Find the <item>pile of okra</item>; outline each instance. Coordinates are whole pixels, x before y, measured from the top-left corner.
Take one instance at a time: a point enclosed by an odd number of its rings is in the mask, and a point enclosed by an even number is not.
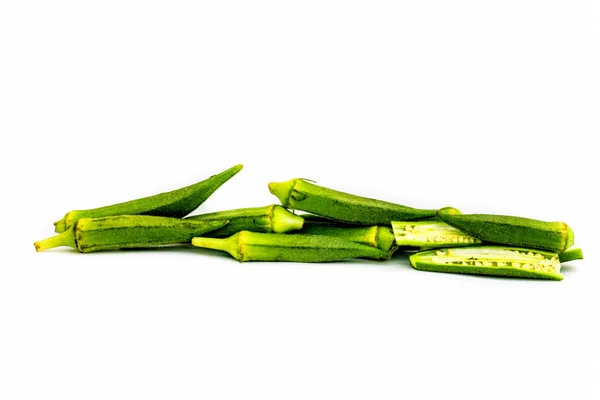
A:
[[[204,180],[176,190],[126,202],[93,209],[71,211],[54,224],[57,235],[34,243],[36,250],[41,251],[60,246],[69,246],[83,253],[110,250],[186,245],[225,251],[239,261],[328,262],[355,258],[387,260],[396,252],[406,253],[413,268],[426,271],[562,280],[561,263],[583,258],[581,249],[574,246],[574,232],[565,222],[549,222],[514,216],[486,214],[464,214],[454,208],[420,209],[342,192],[317,185],[304,179],[269,183],[269,191],[280,200],[281,205],[235,209],[189,216],[219,188],[242,169],[242,165],[237,165]]]

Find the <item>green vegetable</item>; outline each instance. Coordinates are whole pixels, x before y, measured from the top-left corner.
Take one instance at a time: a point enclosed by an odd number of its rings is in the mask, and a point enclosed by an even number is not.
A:
[[[93,209],[83,210],[74,210],[69,212],[60,220],[54,223],[56,232],[60,233],[65,231],[81,218],[97,218],[120,215],[148,215],[181,218],[193,211],[200,205],[222,185],[239,172],[243,166],[239,164],[205,180],[183,188],[139,199]]]
[[[279,205],[272,205],[264,207],[248,208],[237,209],[204,214],[188,217],[184,220],[203,221],[229,221],[229,224],[215,231],[211,232],[204,236],[211,237],[226,237],[238,232],[245,230],[256,232],[277,233],[285,233],[289,231],[297,230],[303,228],[304,219],[300,216],[294,214]]]
[[[547,222],[521,217],[485,214],[461,214],[458,210],[451,208],[446,208],[438,211],[437,215],[441,220],[454,227],[485,242],[495,243],[505,245],[548,250],[560,253],[572,246],[574,242],[574,234],[570,227],[564,222]]]
[[[494,246],[473,246],[422,251],[409,256],[410,263],[415,269],[427,271],[457,273],[491,275],[541,279],[562,280],[564,276],[560,275],[560,262],[557,253],[529,249]]]
[[[563,252],[558,254],[560,262],[566,262],[574,260],[583,259],[583,255],[581,247],[577,247],[573,246]]]
[[[371,246],[387,251],[391,250],[394,243],[394,236],[390,227],[378,226],[364,227],[332,225],[323,223],[307,223],[299,233],[303,234],[322,235],[336,237]]]
[[[72,247],[84,253],[106,250],[111,250],[131,248],[148,248],[174,244],[189,243],[193,237],[201,235],[224,226],[228,221],[189,221],[175,218],[133,215],[135,216],[115,216],[100,218],[83,218],[78,220],[66,231],[53,237],[43,240],[34,243],[37,252],[60,246],[67,246]]]
[[[239,261],[276,261],[299,262],[327,262],[353,258],[389,259],[392,253],[377,248],[334,237],[317,235],[258,233],[246,231],[242,231],[228,238],[222,239],[217,238],[197,237],[191,241],[194,246],[219,250],[227,252]]]
[[[302,179],[294,179],[284,182],[273,182],[269,184],[269,189],[281,202],[284,207],[305,211],[338,221],[359,225],[388,225],[393,220],[403,220],[408,221],[429,218],[435,216],[435,210],[425,210],[413,208],[388,202],[341,192],[313,184]]]
[[[448,247],[471,246],[475,244],[481,244],[481,240],[467,234],[441,221],[417,221],[413,222],[399,221],[392,221],[392,226],[397,246],[414,246],[422,248]]]

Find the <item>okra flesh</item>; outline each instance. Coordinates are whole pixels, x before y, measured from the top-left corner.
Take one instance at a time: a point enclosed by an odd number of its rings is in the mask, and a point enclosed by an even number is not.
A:
[[[243,166],[239,164],[209,178],[186,187],[155,195],[112,205],[86,210],[74,210],[69,212],[60,220],[55,222],[55,231],[59,233],[63,232],[81,218],[98,218],[121,215],[147,215],[177,218],[182,218],[190,213],[203,203],[221,186],[240,171]]]
[[[228,238],[222,239],[217,238],[197,237],[192,240],[192,245],[199,247],[210,248],[227,252],[239,261],[271,261],[294,262],[329,262],[355,258],[388,259],[392,256],[390,252],[344,239],[329,236],[298,234],[259,233],[246,231],[242,231]]]
[[[470,246],[483,243],[481,240],[465,233],[441,221],[393,221],[391,223],[397,246],[411,246],[423,248],[449,247]]]
[[[185,218],[185,220],[200,221],[229,221],[229,223],[222,228],[208,233],[203,236],[223,238],[244,230],[256,232],[275,233],[284,233],[296,230],[302,229],[304,224],[304,220],[301,216],[295,215],[279,205],[271,205],[263,207],[247,208],[236,209],[197,215]]]
[[[570,227],[564,222],[548,222],[521,217],[489,214],[457,214],[450,209],[438,211],[438,217],[448,224],[485,242],[514,246],[547,250],[559,253],[572,246],[574,242],[574,234]]]
[[[554,280],[562,280],[564,276],[560,274],[561,265],[557,253],[531,249],[496,246],[476,246],[472,247],[463,247],[429,250],[416,253],[409,257],[409,261],[415,269],[427,271],[440,272],[489,275]]]
[[[216,221],[187,221],[175,218],[135,215],[137,216],[116,216],[100,218],[83,218],[78,221],[66,231],[56,236],[35,243],[35,247],[39,251],[61,246],[70,246],[84,253],[108,250],[144,248],[149,248],[189,243],[193,237],[201,235],[224,226],[228,222]]]
[[[271,193],[277,196],[283,206],[291,209],[304,211],[345,223],[360,225],[387,225],[393,220],[416,220],[434,217],[436,210],[428,210],[418,209],[380,200],[355,195],[327,188],[313,184],[302,179],[293,179],[286,182],[272,182],[268,185]]]

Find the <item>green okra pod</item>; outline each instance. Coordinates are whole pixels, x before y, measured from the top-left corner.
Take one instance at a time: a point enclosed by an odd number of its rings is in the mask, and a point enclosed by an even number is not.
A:
[[[560,280],[564,279],[560,272],[561,265],[557,253],[530,249],[495,246],[474,246],[472,247],[461,247],[430,250],[415,253],[409,257],[410,264],[416,269],[425,271],[503,276],[540,279]]]
[[[435,217],[435,210],[418,209],[389,202],[355,195],[323,187],[299,178],[284,182],[273,182],[269,183],[269,189],[281,202],[284,207],[305,211],[338,221],[358,225],[387,225],[393,220],[402,220],[409,221]]]
[[[448,247],[471,246],[475,244],[482,244],[481,240],[465,233],[443,222],[431,220],[429,221],[414,221],[410,222],[404,221],[392,221],[391,225],[395,236],[395,241],[398,246],[411,246],[423,248]]]
[[[260,233],[243,231],[224,239],[217,238],[197,237],[191,241],[194,246],[219,250],[227,252],[239,261],[275,261],[298,262],[327,262],[355,258],[390,259],[391,252],[343,239],[329,236],[293,234]]]
[[[202,221],[230,221],[227,225],[217,230],[208,233],[204,236],[211,237],[227,237],[231,235],[244,230],[256,232],[275,233],[284,233],[302,228],[305,220],[300,216],[296,215],[279,205],[271,205],[264,207],[248,208],[236,209],[198,215],[185,218],[185,220]]]
[[[149,248],[177,244],[189,243],[193,237],[201,235],[224,226],[228,221],[190,221],[174,218],[136,215],[132,216],[125,215],[100,218],[82,218],[78,220],[66,231],[58,235],[34,243],[37,252],[60,246],[67,246],[72,247],[84,253],[108,250],[139,248]]]
[[[97,218],[120,215],[146,215],[182,218],[194,210],[210,197],[217,189],[240,171],[243,166],[239,164],[200,182],[176,190],[134,200],[98,208],[85,210],[74,210],[69,212],[60,220],[54,223],[56,232],[60,233],[65,231],[81,218]]]
[[[454,227],[485,242],[514,246],[547,250],[561,253],[574,244],[574,234],[570,227],[564,222],[547,222],[521,217],[487,214],[461,214],[458,210],[451,208],[445,208],[438,211],[437,215],[441,220]]]
[[[324,223],[308,223],[297,233],[301,234],[322,235],[336,237],[367,245],[381,249],[381,250],[390,251],[394,245],[394,235],[389,227],[383,226],[350,226],[332,225]]]

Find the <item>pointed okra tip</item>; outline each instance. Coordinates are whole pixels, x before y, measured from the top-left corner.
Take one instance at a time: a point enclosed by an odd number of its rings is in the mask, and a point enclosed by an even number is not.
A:
[[[293,179],[288,181],[282,182],[273,182],[269,183],[268,187],[270,192],[278,198],[283,206],[287,206],[292,192],[297,180],[298,179]]]

